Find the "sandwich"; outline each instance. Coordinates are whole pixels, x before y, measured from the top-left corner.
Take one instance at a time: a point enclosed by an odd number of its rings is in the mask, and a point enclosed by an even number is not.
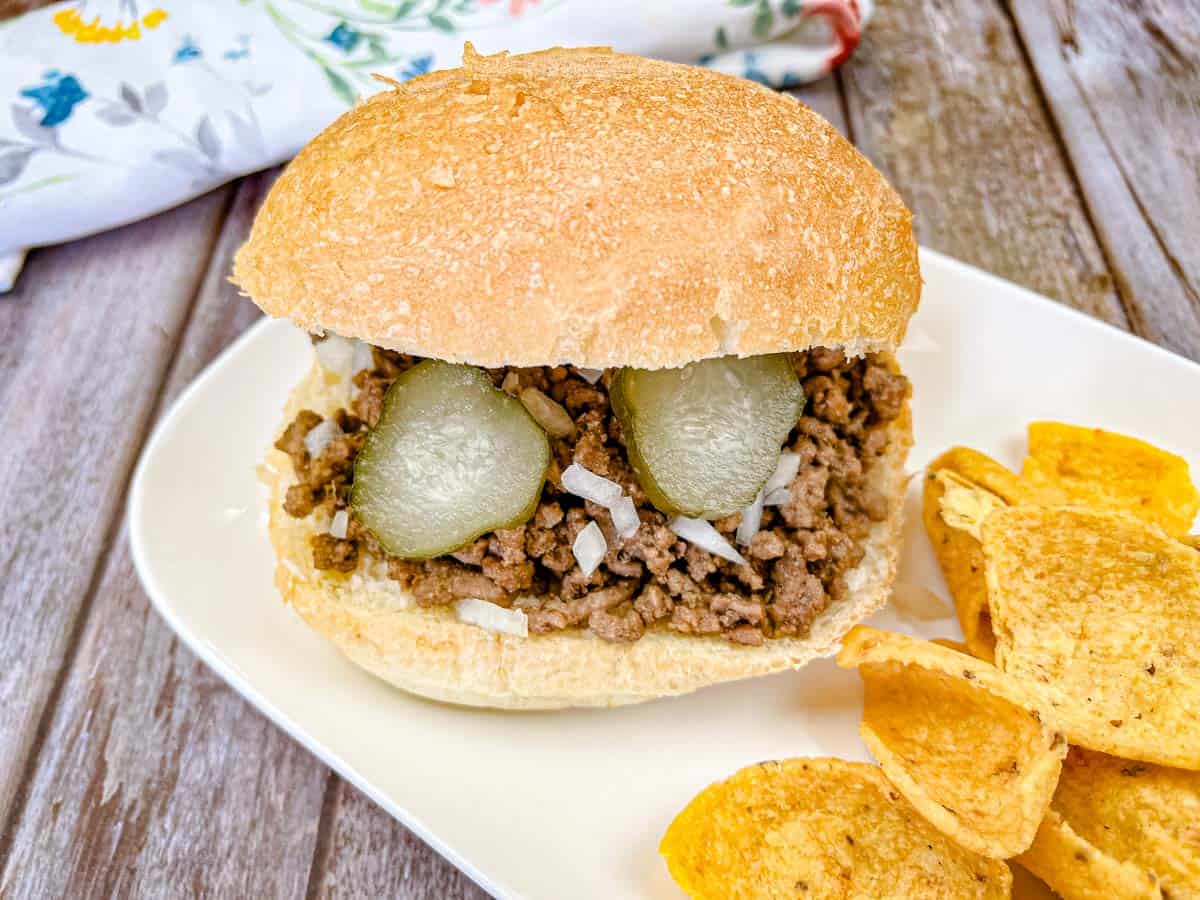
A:
[[[355,663],[408,692],[457,704],[524,709],[627,704],[796,667],[835,651],[842,634],[886,601],[897,563],[906,454],[911,442],[908,383],[892,355],[919,300],[920,278],[910,213],[879,172],[824,120],[792,98],[722,73],[592,48],[479,56],[467,45],[462,67],[395,83],[339,118],[300,152],[272,188],[234,265],[234,281],[268,314],[289,319],[313,337],[315,365],[294,391],[264,466],[278,589],[287,603]]]

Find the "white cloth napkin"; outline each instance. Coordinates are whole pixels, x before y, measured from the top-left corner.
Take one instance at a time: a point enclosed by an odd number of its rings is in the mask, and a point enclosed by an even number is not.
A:
[[[459,63],[465,40],[482,52],[525,51],[554,46],[610,45],[620,50],[708,66],[782,87],[822,76],[852,52],[872,8],[872,0],[402,0],[79,0],[56,4],[0,24],[0,292],[10,289],[28,248],[68,240],[136,220],[178,204],[237,176],[283,162],[358,98],[382,88],[371,73],[402,79]]]

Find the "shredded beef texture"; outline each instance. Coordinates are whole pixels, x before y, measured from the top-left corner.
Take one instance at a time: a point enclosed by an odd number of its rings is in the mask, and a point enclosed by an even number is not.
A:
[[[756,646],[771,638],[806,635],[817,615],[846,594],[845,574],[862,560],[867,532],[888,514],[888,500],[867,483],[871,464],[887,450],[888,424],[901,414],[909,390],[907,380],[874,357],[847,360],[840,351],[819,348],[791,356],[806,396],[805,410],[788,437],[787,448],[800,456],[801,466],[782,505],[765,508],[760,530],[745,550],[746,564],[734,564],[683,541],[668,528],[668,518],[651,505],[627,460],[620,426],[609,405],[610,372],[594,385],[567,366],[490,370],[494,385],[514,395],[532,387],[563,407],[575,427],[565,436],[551,439],[552,460],[542,498],[531,519],[516,528],[495,531],[446,556],[422,562],[389,557],[352,515],[345,539],[319,533],[311,539],[315,567],[352,573],[365,555],[386,561],[389,573],[423,606],[438,606],[471,596],[525,611],[533,636],[582,627],[611,642],[632,642],[656,628],[692,635],[721,635],[735,643]],[[321,506],[330,514],[348,507],[354,460],[370,427],[380,419],[385,391],[420,359],[373,347],[373,367],[356,373],[352,407],[335,415],[342,433],[312,459],[303,439],[323,418],[309,410],[300,411],[275,444],[291,458],[297,479],[283,501],[287,514],[303,518]],[[561,490],[561,471],[574,462],[619,483],[636,504],[642,524],[632,538],[619,538],[606,509]],[[600,526],[609,548],[602,562],[589,577],[579,569],[571,549],[576,536],[592,520]],[[712,523],[732,542],[740,514]]]

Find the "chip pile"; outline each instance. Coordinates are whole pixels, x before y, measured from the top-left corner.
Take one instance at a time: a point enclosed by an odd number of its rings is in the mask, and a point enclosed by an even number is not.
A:
[[[1011,897],[1013,877],[1004,860],[1017,860],[1067,900],[1200,897],[1200,536],[1189,533],[1200,503],[1185,460],[1129,436],[1041,421],[1029,427],[1029,455],[1019,476],[978,451],[955,447],[930,464],[924,486],[923,519],[953,598],[966,643],[925,640],[859,626],[846,635],[837,664],[858,670],[864,684],[864,718],[859,732],[880,766],[823,758],[759,764],[703,791],[672,823],[659,847],[676,882],[694,898],[853,897]]]

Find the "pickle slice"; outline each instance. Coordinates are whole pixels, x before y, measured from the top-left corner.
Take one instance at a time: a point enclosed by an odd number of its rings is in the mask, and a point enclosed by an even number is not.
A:
[[[458,550],[482,534],[524,522],[534,513],[550,460],[549,440],[518,400],[495,388],[484,370],[428,359],[404,373],[387,391],[379,421],[369,433],[355,464],[351,505],[357,517],[389,554],[421,560]]]
[[[616,375],[611,392],[613,406],[622,426],[630,461],[651,502],[665,513],[712,519],[729,515],[747,507],[774,472],[780,457],[780,447],[804,409],[803,389],[786,353],[743,358],[725,357],[699,361],[678,369],[649,370],[623,369]]]

